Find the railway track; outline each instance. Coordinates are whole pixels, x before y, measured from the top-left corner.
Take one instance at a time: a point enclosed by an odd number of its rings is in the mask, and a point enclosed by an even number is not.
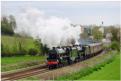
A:
[[[37,68],[36,68],[24,71],[20,72],[13,73],[5,75],[3,75],[1,76],[2,80],[2,81],[11,80],[16,80],[27,77],[34,75],[41,74],[49,71],[47,67],[46,68],[42,67],[44,68],[39,67]]]
[[[16,80],[27,77],[34,75],[36,75],[40,74],[38,75],[43,74],[49,72],[51,70],[48,70],[47,66],[41,66],[36,68],[35,68],[23,71],[9,74],[5,75],[1,75],[2,81],[11,80]],[[96,55],[100,54],[102,53],[99,53]],[[102,54],[104,52],[103,50]],[[89,59],[88,57],[87,59]],[[84,60],[86,60],[85,58]],[[90,56],[90,58],[91,58],[91,57]],[[83,61],[83,60],[82,59],[82,61]]]

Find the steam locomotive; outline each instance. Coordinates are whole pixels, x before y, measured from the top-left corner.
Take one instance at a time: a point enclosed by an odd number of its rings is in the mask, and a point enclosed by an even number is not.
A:
[[[49,69],[51,69],[61,67],[67,65],[73,64],[73,63],[81,61],[96,55],[102,51],[103,49],[103,44],[101,43],[91,43],[93,44],[83,45],[77,45],[69,46],[57,47],[53,47],[53,49],[49,51],[49,53],[47,59],[47,64]]]

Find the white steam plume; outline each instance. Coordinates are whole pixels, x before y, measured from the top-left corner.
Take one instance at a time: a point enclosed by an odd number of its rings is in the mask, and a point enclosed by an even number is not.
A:
[[[74,39],[76,42],[79,38],[79,36],[81,32],[81,30],[79,26],[74,27],[71,25],[71,21],[70,20],[66,18],[62,18],[54,16],[47,16],[42,12],[37,9],[30,8],[28,9],[27,9],[23,12],[19,14],[16,17],[17,26],[15,30],[13,31],[16,33],[23,34],[23,33],[28,35],[34,38],[35,39],[39,38],[43,44],[45,44],[50,48],[56,46],[62,46],[71,45],[68,40]]]

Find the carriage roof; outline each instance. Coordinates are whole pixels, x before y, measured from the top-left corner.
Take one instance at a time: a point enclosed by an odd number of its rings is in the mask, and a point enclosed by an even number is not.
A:
[[[101,43],[94,43],[90,44],[87,45],[91,46],[95,46],[103,44]]]

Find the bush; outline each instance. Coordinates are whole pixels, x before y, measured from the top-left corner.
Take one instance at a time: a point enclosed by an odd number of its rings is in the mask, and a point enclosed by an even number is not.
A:
[[[4,47],[2,43],[1,45],[1,56],[4,57],[9,57],[13,55],[11,51],[9,49],[9,47],[8,49],[5,45]]]
[[[113,41],[110,47],[111,47],[111,49],[115,50],[120,51],[120,45],[117,41]]]
[[[1,56],[3,57],[7,57],[18,56],[22,56],[28,53],[27,52],[27,51],[20,46],[22,45],[20,45],[18,50],[17,47],[18,46],[13,46],[12,49],[13,47],[13,51],[10,47],[9,48],[7,44],[6,46],[2,44],[1,45]]]
[[[14,53],[10,51],[2,51],[1,54],[2,57],[8,57],[15,56],[15,53]]]
[[[36,47],[39,48],[39,55],[44,55],[48,53],[49,49],[47,46],[48,45],[44,45],[42,44],[40,39],[36,39],[38,40],[34,40],[36,41],[34,42]]]
[[[27,52],[27,51],[23,49],[21,50],[20,50],[17,52],[16,52],[15,56],[23,56],[28,53]]]
[[[14,50],[10,50],[9,48],[5,47],[4,46],[4,50],[3,47],[2,45],[2,47],[3,51],[2,49],[1,52],[1,56],[3,57],[7,57],[18,56],[22,56],[28,53],[27,52],[27,51],[23,49],[21,50],[16,51]]]
[[[37,56],[38,51],[36,49],[32,48],[30,49],[29,50],[29,55],[35,56],[36,54]]]

